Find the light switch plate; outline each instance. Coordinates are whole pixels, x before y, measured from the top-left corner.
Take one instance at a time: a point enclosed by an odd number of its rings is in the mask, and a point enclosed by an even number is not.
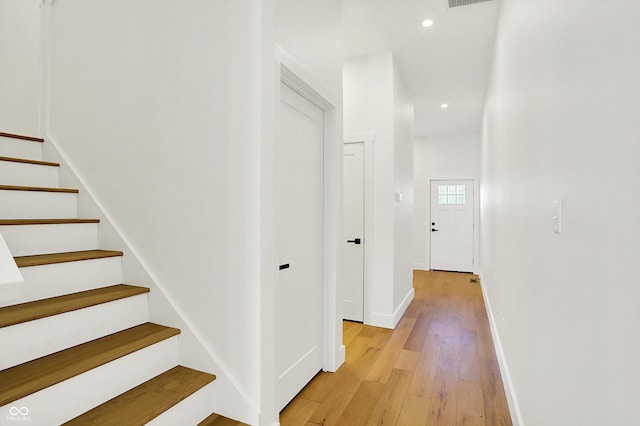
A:
[[[559,200],[554,200],[553,205],[553,218],[552,216],[554,227],[554,232],[558,234],[562,234],[562,199],[557,199]]]

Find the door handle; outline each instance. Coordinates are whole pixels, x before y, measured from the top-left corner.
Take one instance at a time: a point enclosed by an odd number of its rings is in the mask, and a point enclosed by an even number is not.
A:
[[[437,232],[440,230],[433,228],[430,230],[433,232]]]
[[[353,243],[357,245],[360,245],[361,244],[361,240],[360,238],[356,238],[353,240],[347,240],[347,243]]]

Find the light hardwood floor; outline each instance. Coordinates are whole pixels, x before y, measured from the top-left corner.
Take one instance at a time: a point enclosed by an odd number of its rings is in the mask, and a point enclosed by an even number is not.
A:
[[[476,275],[455,273],[414,271],[415,298],[394,331],[345,321],[343,341],[347,348],[346,361],[336,373],[319,373],[281,413],[281,426],[318,425],[403,425],[472,425],[487,426],[512,425],[493,345],[481,290]]]

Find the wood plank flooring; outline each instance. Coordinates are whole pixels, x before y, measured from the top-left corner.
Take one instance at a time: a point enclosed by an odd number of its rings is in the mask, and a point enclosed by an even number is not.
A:
[[[281,413],[280,421],[282,426],[318,425],[398,425],[402,426],[435,425],[460,425],[499,426],[512,424],[497,363],[481,290],[478,282],[471,282],[475,275],[430,271],[414,271],[415,298],[395,330],[388,330],[345,321],[343,339],[347,348],[346,361],[336,373],[319,373]]]

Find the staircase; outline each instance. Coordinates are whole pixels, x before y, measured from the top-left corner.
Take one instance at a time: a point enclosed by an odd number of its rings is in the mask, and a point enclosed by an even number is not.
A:
[[[58,184],[59,164],[42,161],[42,139],[0,133],[0,230],[24,278],[24,283],[17,299],[0,300],[0,424],[59,425],[140,425],[144,424],[195,425],[206,419],[219,418],[210,412],[210,391],[216,376],[179,365],[178,329],[148,322],[149,316],[147,301],[149,289],[122,283],[121,259],[123,252],[98,249],[98,220],[77,218],[77,190],[60,188]]]

